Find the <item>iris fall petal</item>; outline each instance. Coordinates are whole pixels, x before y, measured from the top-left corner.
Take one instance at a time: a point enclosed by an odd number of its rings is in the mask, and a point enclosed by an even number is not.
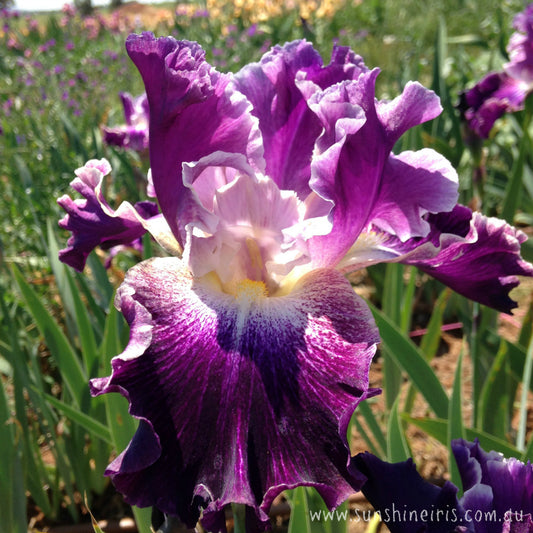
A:
[[[123,202],[116,211],[111,208],[103,197],[102,188],[103,179],[112,170],[107,160],[92,160],[75,172],[77,176],[71,183],[72,188],[82,195],[84,199],[73,200],[67,194],[58,199],[58,203],[67,213],[59,224],[61,228],[71,231],[72,235],[69,239],[67,248],[60,251],[60,259],[73,268],[82,271],[89,253],[98,246],[107,249],[120,245],[129,245],[146,233],[148,226],[165,225],[164,221],[158,213],[158,208],[155,203],[146,201],[137,203],[133,206],[127,202]]]
[[[129,271],[115,301],[131,326],[131,340],[125,351],[113,360],[111,377],[92,380],[93,393],[120,392],[129,399],[131,413],[142,421],[136,438],[108,470],[116,486],[132,504],[153,505],[170,514],[178,514],[191,525],[199,518],[198,502],[207,507],[203,514],[219,513],[226,503],[239,502],[255,508],[260,521],[265,521],[270,503],[282,490],[300,485],[314,485],[330,507],[338,505],[360,486],[363,478],[348,471],[346,429],[355,406],[374,392],[368,388],[368,370],[379,336],[368,308],[354,293],[347,280],[334,270],[317,270],[302,279],[290,295],[278,298],[265,298],[259,285],[245,286],[237,296],[221,293],[207,280],[196,282],[178,258],[166,258],[144,262]],[[147,450],[138,458],[140,444]]]

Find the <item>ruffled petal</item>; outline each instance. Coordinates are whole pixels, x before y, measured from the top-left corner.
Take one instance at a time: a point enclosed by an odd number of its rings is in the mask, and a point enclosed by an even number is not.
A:
[[[58,199],[58,203],[67,213],[59,223],[60,228],[73,232],[67,243],[67,247],[59,252],[60,260],[79,271],[83,270],[87,258],[91,251],[98,246],[108,249],[118,245],[130,245],[145,233],[150,228],[160,224],[157,204],[147,201],[139,202],[133,206],[127,202],[123,202],[116,211],[109,206],[102,194],[102,183],[104,178],[111,170],[109,163],[104,159],[90,161],[84,166],[75,171],[77,176],[71,183],[72,188],[85,198],[73,200],[67,194]]]
[[[324,89],[343,80],[352,79],[358,76],[361,70],[367,70],[361,58],[346,48],[337,47],[333,50],[331,64],[323,67],[322,58],[309,42],[302,41],[294,41],[283,46],[276,46],[257,63],[247,65],[236,74],[234,82],[237,89],[244,94],[253,105],[253,113],[259,120],[259,125],[263,139],[266,174],[273,179],[280,188],[295,191],[302,199],[309,194],[310,163],[316,139],[320,134],[322,126],[316,116],[309,108],[306,101],[314,89]],[[312,90],[303,89],[310,85]]]
[[[198,44],[186,41],[176,41],[173,37],[155,38],[150,32],[140,35],[130,35],[126,42],[127,51],[142,75],[150,107],[150,157],[153,182],[161,210],[180,244],[184,245],[185,233],[184,227],[189,221],[184,219],[183,214],[187,212],[191,197],[183,182],[182,163],[196,161],[214,152],[220,151],[243,154],[257,170],[263,170],[264,164],[262,157],[263,149],[256,119],[250,113],[251,105],[242,94],[228,86],[231,76],[219,73],[205,61],[205,53]]]
[[[433,119],[440,115],[442,108],[439,97],[432,91],[426,88],[417,82],[410,81],[406,85],[401,95],[389,102],[385,101],[380,101],[376,102],[377,115],[387,134],[388,141],[393,144],[409,129],[423,123]]]
[[[264,281],[271,295],[277,290],[280,280],[298,263],[309,262],[305,252],[304,235],[310,224],[318,224],[316,220],[303,221],[306,210],[293,191],[281,191],[271,178],[255,174],[242,155],[217,152],[194,163],[188,163],[183,166],[184,182],[191,192],[192,197],[187,216],[191,221],[186,227],[187,235],[184,259],[195,278],[215,271],[228,292],[232,292],[230,285],[247,278]]]
[[[492,517],[478,524],[479,530],[489,533],[500,533],[502,523],[506,518],[510,526],[513,522],[517,527],[521,517],[525,517],[523,524],[528,524],[526,515],[531,515],[533,511],[533,467],[529,461],[525,464],[514,458],[506,459],[500,454],[493,451],[485,452],[480,446],[478,441],[470,442],[460,439],[452,441],[452,450],[454,454],[465,491],[462,501],[463,507],[473,515],[476,510],[487,511],[481,516]]]
[[[295,82],[297,73],[301,70],[308,71],[316,71],[322,67],[322,60],[311,44],[304,41],[295,41],[282,46],[277,46],[263,56],[260,63],[249,64],[236,74],[234,82],[237,89],[244,94],[253,105],[253,113],[258,119],[263,139],[266,174],[273,179],[280,188],[296,191],[299,195],[305,197],[309,192],[308,182],[310,173],[309,166],[314,143],[321,130],[321,126],[316,117],[309,109]]]
[[[225,503],[240,502],[253,509],[258,520],[265,523],[272,500],[283,490],[305,484],[316,487],[329,507],[338,505],[360,486],[364,478],[355,470],[348,470],[349,449],[345,434],[351,414],[360,401],[376,392],[368,389],[368,370],[379,337],[369,309],[354,293],[348,281],[334,270],[314,271],[303,278],[290,295],[273,299],[262,296],[260,287],[253,282],[236,297],[219,292],[211,278],[195,282],[178,258],[162,258],[143,262],[129,271],[115,301],[131,327],[130,341],[124,352],[112,360],[112,376],[91,381],[93,394],[119,392],[129,399],[131,413],[142,421],[138,432],[128,448],[109,466],[108,473],[129,502],[141,506],[155,506],[192,526],[199,517],[199,503],[204,509],[205,520],[210,524],[218,523]]]
[[[430,230],[426,237],[410,239],[404,242],[395,236],[371,227],[362,234],[337,267],[345,273],[380,262],[398,262],[416,266],[468,298],[508,314],[517,305],[509,296],[510,291],[519,284],[519,276],[533,276],[533,266],[520,257],[520,246],[527,238],[524,233],[495,218],[489,218],[458,204],[450,213],[429,214],[426,218]]]
[[[372,454],[365,452],[354,457],[353,462],[356,468],[366,476],[367,480],[361,490],[387,525],[392,533],[411,533],[415,532],[436,533],[450,533],[456,531],[475,531],[471,529],[466,529],[467,523],[464,519],[462,510],[457,499],[457,488],[448,481],[442,487],[438,487],[424,480],[418,473],[412,460],[393,464],[382,461]]]
[[[380,188],[372,211],[369,217],[373,225],[388,233],[395,235],[402,241],[418,236],[426,236],[430,230],[430,226],[423,216],[429,213],[449,212],[455,207],[458,197],[458,176],[449,161],[431,149],[424,149],[416,152],[406,151],[397,156],[391,155],[384,169]]]
[[[466,208],[460,206],[451,214],[442,214],[428,218],[433,227],[431,238],[435,239],[437,232],[448,239],[449,245],[442,246],[439,252],[434,257],[426,259],[408,258],[401,262],[414,265],[468,298],[503,312],[510,313],[517,305],[509,296],[510,291],[519,284],[518,276],[533,276],[533,265],[522,259],[520,255],[520,245],[528,239],[524,233],[498,219],[486,217],[477,212],[472,213],[468,235],[461,239],[454,239],[448,226],[449,221],[456,225],[456,214],[461,211],[467,216]]]
[[[440,107],[436,94],[416,84],[409,84],[399,98],[390,103],[380,103],[375,101],[375,83],[379,70],[361,72],[356,80],[343,82],[313,95],[309,100],[310,107],[320,119],[325,130],[318,139],[312,165],[311,189],[333,206],[330,214],[334,228],[329,234],[312,239],[311,248],[316,265],[332,265],[340,261],[363,230],[371,224],[373,217],[390,230],[397,231],[403,240],[427,231],[427,225],[421,218],[427,211],[434,212],[451,209],[457,197],[457,177],[450,164],[435,152],[427,150],[416,153],[409,152],[396,156],[390,155],[394,143],[406,129],[438,114]],[[436,194],[428,194],[433,189]]]

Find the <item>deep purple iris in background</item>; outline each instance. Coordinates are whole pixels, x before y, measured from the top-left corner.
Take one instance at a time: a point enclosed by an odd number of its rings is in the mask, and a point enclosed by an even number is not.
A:
[[[103,139],[109,146],[115,146],[140,152],[147,150],[148,146],[148,134],[149,112],[148,100],[145,93],[134,98],[128,93],[121,92],[119,95],[123,104],[125,120],[126,124],[118,127],[103,127]]]
[[[485,452],[477,441],[473,443],[461,439],[452,441],[452,449],[460,474],[464,492],[461,498],[457,500],[457,487],[448,481],[443,487],[437,487],[422,479],[411,460],[401,463],[389,464],[368,453],[360,454],[353,461],[368,479],[361,490],[379,513],[392,533],[410,533],[416,532],[437,533],[461,532],[484,533],[533,533],[533,468],[529,461],[525,464],[514,458],[507,459],[497,452]]]
[[[379,337],[371,314],[343,274],[383,261],[416,265],[464,295],[507,313],[515,306],[508,293],[518,282],[517,275],[533,275],[533,267],[520,258],[520,245],[526,236],[499,220],[485,217],[457,204],[457,174],[446,159],[431,149],[392,154],[392,148],[405,131],[440,114],[439,97],[418,83],[408,83],[402,94],[390,102],[375,99],[376,69],[370,69],[348,48],[335,47],[328,66],[308,42],[297,41],[273,48],[259,63],[249,64],[235,75],[219,73],[209,65],[199,44],[146,34],[129,36],[125,47],[143,77],[149,106],[149,140],[153,192],[161,212],[154,213],[155,204],[109,206],[102,197],[102,179],[112,170],[106,160],[92,161],[78,171],[72,186],[85,198],[74,200],[66,196],[58,200],[68,213],[60,224],[73,233],[60,259],[81,271],[91,250],[100,243],[107,247],[132,240],[149,231],[170,256],[146,260],[128,271],[114,302],[130,324],[130,341],[124,352],[112,360],[112,376],[91,380],[93,395],[120,391],[130,402],[130,413],[139,419],[139,429],[130,444],[108,467],[107,473],[129,502],[141,506],[155,506],[193,526],[203,509],[203,521],[209,531],[225,531],[223,507],[232,501],[248,506],[249,532],[266,527],[270,505],[280,491],[301,485],[315,486],[329,507],[337,506],[366,481],[352,460],[346,437],[347,425],[357,404],[377,392],[369,388],[368,371]]]
[[[503,71],[489,73],[471,89],[461,94],[458,107],[470,130],[480,138],[488,138],[496,120],[506,113],[513,112],[523,109],[526,97],[533,89],[533,4],[529,4],[524,11],[516,16],[513,25],[516,30],[510,38],[507,48],[509,60],[503,67]]]

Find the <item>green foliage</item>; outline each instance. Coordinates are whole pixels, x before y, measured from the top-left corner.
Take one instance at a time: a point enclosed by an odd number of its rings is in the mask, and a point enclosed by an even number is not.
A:
[[[106,196],[112,205],[144,199],[147,162],[137,155],[109,148],[102,143],[101,127],[124,122],[118,92],[142,93],[142,81],[124,51],[125,32],[95,17],[55,15],[6,19],[0,37],[0,180],[2,188],[0,206],[0,364],[3,386],[0,397],[0,533],[26,531],[26,492],[50,521],[67,512],[73,522],[79,519],[84,494],[89,505],[109,488],[102,474],[111,456],[125,448],[137,426],[125,399],[115,394],[91,400],[87,383],[90,378],[110,374],[110,358],[122,351],[128,339],[127,324],[112,304],[114,292],[126,267],[139,259],[127,254],[116,257],[113,270],[106,272],[100,256],[90,255],[86,274],[73,273],[56,258],[68,235],[55,229],[62,212],[54,200],[67,192],[75,170],[91,158],[107,157],[113,165],[113,181],[106,183]],[[533,223],[533,152],[531,148],[531,101],[525,111],[500,119],[493,135],[480,152],[468,148],[462,139],[460,117],[454,108],[460,92],[503,63],[512,17],[524,7],[522,1],[429,0],[405,1],[344,2],[334,14],[302,20],[294,9],[278,16],[233,15],[233,4],[223,4],[219,15],[210,16],[191,4],[183,5],[170,24],[151,28],[157,33],[201,42],[211,63],[225,71],[235,71],[251,61],[257,61],[271,45],[297,38],[311,39],[326,59],[334,42],[352,47],[370,67],[379,66],[378,95],[394,98],[408,80],[415,79],[431,87],[442,97],[443,115],[408,132],[395,149],[402,150],[432,147],[450,159],[459,172],[461,203],[477,202],[485,214],[499,216],[530,230]],[[372,309],[383,340],[379,354],[384,364],[385,410],[373,399],[364,402],[353,415],[349,436],[358,432],[371,452],[390,460],[402,460],[411,454],[407,429],[415,426],[448,447],[452,437],[479,438],[482,447],[516,457],[533,459],[533,437],[527,422],[533,351],[531,308],[516,342],[498,335],[498,314],[466,301],[412,269],[393,264],[368,271],[373,284]],[[327,511],[314,489],[299,487],[288,495],[293,510],[289,532],[345,533],[346,520],[311,521],[311,512]],[[462,324],[463,348],[450,390],[443,387],[433,365],[442,342],[442,329],[451,322]],[[149,532],[149,511],[134,509],[140,531]],[[462,371],[471,370],[473,389],[471,398],[466,399]],[[426,330],[418,344],[408,335],[416,326]],[[414,404],[420,401],[426,404],[425,416],[413,416]],[[524,257],[533,260],[533,244],[524,244]],[[482,184],[472,178],[483,165]],[[146,257],[151,255],[149,240],[144,241]],[[467,402],[473,407],[471,417],[464,410]],[[452,480],[458,475],[450,463]],[[92,2],[78,1],[88,9]]]

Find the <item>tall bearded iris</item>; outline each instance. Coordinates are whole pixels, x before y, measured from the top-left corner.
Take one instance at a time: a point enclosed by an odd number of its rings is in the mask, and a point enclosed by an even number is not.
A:
[[[118,127],[103,127],[103,139],[109,146],[115,146],[133,150],[140,152],[146,151],[148,147],[148,133],[149,111],[148,102],[145,94],[133,98],[129,93],[122,92],[119,94],[123,107],[125,120],[126,124]]]
[[[508,459],[493,451],[485,453],[477,440],[473,443],[458,438],[452,442],[452,449],[459,472],[464,492],[463,496],[458,500],[456,487],[448,480],[443,487],[438,487],[424,480],[417,472],[411,459],[405,462],[392,464],[384,462],[367,452],[356,456],[354,460],[360,470],[368,477],[362,489],[365,495],[387,524],[392,533],[411,533],[415,531],[430,533],[533,533],[533,468],[530,462],[523,463],[513,457]]]
[[[533,4],[529,4],[524,11],[516,15],[513,24],[516,31],[511,35],[507,48],[509,61],[503,65],[503,71],[489,73],[473,87],[460,95],[459,109],[470,130],[481,138],[488,138],[495,121],[506,113],[522,110],[526,99],[533,89]]]
[[[353,290],[343,274],[380,261],[396,261],[418,266],[467,296],[508,313],[514,305],[507,292],[518,283],[516,275],[533,275],[533,268],[519,257],[519,247],[525,236],[500,221],[483,217],[457,205],[457,175],[447,160],[430,149],[393,155],[392,148],[403,132],[441,113],[438,97],[417,83],[409,83],[399,97],[388,102],[375,100],[376,69],[368,69],[361,58],[346,48],[336,47],[327,67],[310,44],[300,40],[275,49],[234,75],[219,73],[206,62],[199,44],[146,34],[129,36],[126,49],[143,77],[149,104],[151,173],[160,214],[124,203],[115,211],[103,200],[102,179],[111,169],[106,161],[92,161],[78,171],[73,185],[85,200],[59,199],[67,214],[60,224],[73,232],[61,258],[70,265],[82,269],[86,256],[99,242],[107,246],[149,231],[171,256],[148,260],[129,270],[114,302],[131,326],[130,341],[124,352],[113,359],[111,376],[91,380],[93,395],[119,391],[130,401],[130,413],[139,419],[139,429],[127,449],[108,467],[107,473],[132,504],[156,507],[193,525],[203,508],[203,523],[209,531],[225,531],[222,509],[229,501],[248,505],[249,531],[263,528],[272,499],[284,489],[302,485],[315,486],[329,507],[336,506],[366,480],[351,461],[346,435],[347,424],[358,403],[376,393],[368,384],[368,371],[379,337],[369,309]]]

